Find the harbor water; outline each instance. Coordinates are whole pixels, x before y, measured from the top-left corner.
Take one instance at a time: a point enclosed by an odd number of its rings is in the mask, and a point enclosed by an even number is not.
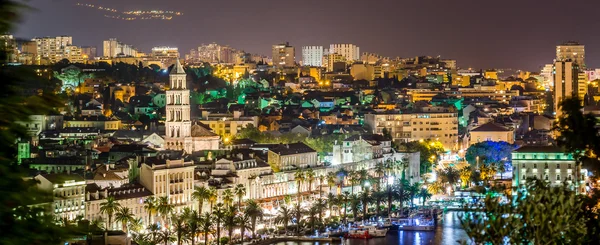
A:
[[[468,238],[465,232],[461,227],[459,216],[462,212],[450,211],[444,214],[443,221],[438,224],[435,231],[390,231],[386,237],[382,238],[374,238],[366,240],[360,239],[346,239],[342,240],[342,245],[431,245],[455,245],[460,244],[460,241],[467,240]],[[335,244],[312,242],[279,242],[272,245],[338,245]]]

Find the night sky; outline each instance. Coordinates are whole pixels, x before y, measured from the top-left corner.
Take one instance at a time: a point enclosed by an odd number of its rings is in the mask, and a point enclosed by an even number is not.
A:
[[[101,55],[101,40],[113,37],[148,52],[151,47],[165,45],[179,47],[182,55],[202,43],[216,42],[253,53],[269,55],[271,44],[287,41],[296,48],[296,59],[301,60],[300,47],[304,45],[328,45],[332,43],[352,43],[360,46],[362,52],[372,52],[391,57],[409,57],[419,55],[429,55],[458,60],[458,65],[463,68],[511,68],[538,71],[543,64],[550,63],[555,55],[555,45],[567,40],[576,40],[586,45],[586,62],[589,68],[600,67],[600,20],[598,16],[600,1],[594,0],[503,0],[409,0],[161,0],[32,0],[28,2],[35,10],[29,11],[16,32],[17,37],[28,38],[43,36],[72,35],[75,45],[95,45]],[[185,14],[170,21],[155,20],[127,21],[104,18],[104,13],[96,10],[75,6],[78,1],[82,3],[92,3],[122,10],[140,10],[159,9],[181,11]]]

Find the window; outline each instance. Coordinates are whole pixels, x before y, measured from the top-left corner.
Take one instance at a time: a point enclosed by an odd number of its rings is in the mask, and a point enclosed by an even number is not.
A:
[[[560,180],[560,175],[556,175],[556,180]]]

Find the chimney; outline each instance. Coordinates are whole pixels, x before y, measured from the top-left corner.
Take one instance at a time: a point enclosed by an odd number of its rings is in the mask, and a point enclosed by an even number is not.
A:
[[[86,192],[86,201],[89,201],[90,199],[90,192]]]
[[[104,189],[103,197],[106,198],[108,197],[108,193],[107,189]]]
[[[107,164],[105,164],[105,167],[106,171],[109,171],[109,165]]]

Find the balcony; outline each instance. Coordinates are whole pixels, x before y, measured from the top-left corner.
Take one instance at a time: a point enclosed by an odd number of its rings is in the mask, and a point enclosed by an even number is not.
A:
[[[181,190],[175,190],[170,192],[171,195],[181,194],[185,191]]]

